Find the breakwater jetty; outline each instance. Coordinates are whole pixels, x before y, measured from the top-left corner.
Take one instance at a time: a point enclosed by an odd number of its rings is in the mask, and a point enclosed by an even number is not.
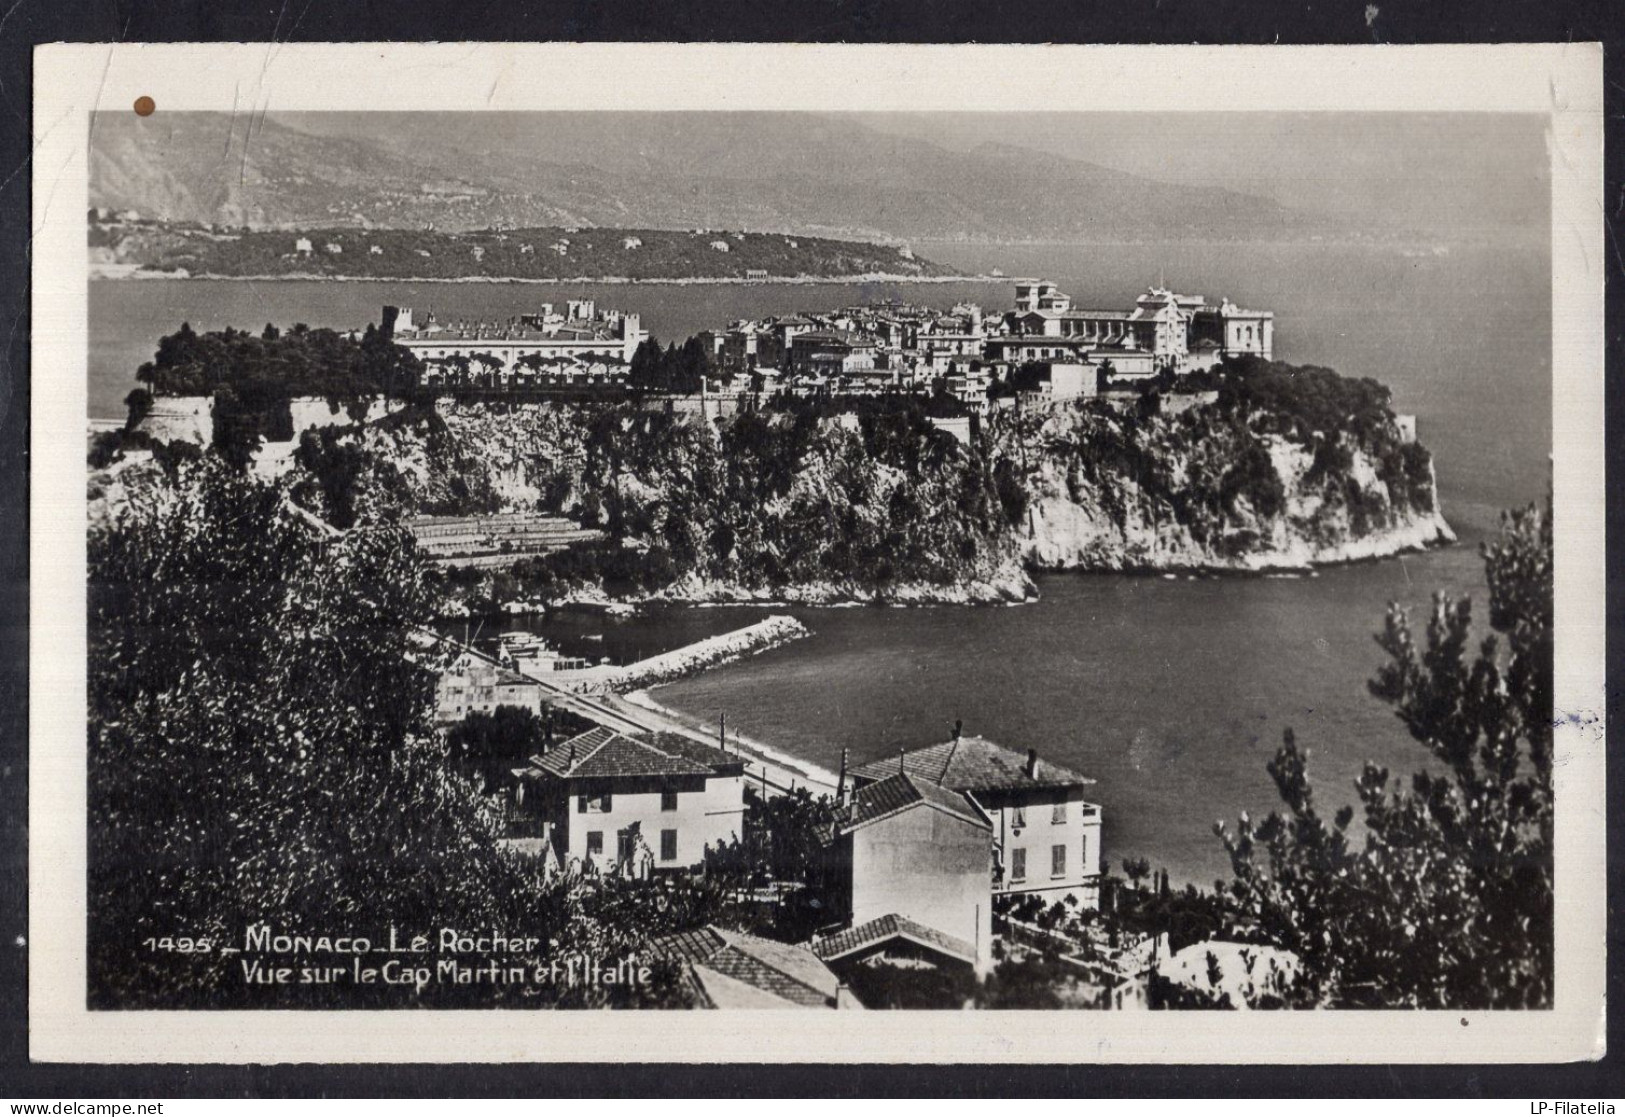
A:
[[[620,668],[612,689],[622,692],[666,683],[711,667],[770,649],[810,633],[800,621],[785,615],[774,615],[747,627],[705,639],[672,651],[640,660]]]
[[[775,615],[746,627],[700,640],[689,645],[623,665],[602,664],[583,668],[555,669],[549,660],[514,664],[515,670],[556,690],[577,695],[599,695],[622,694],[673,681],[715,666],[767,650],[809,634],[809,630],[799,621],[786,615]]]
[[[643,689],[775,647],[811,633],[804,624],[789,616],[775,615],[749,626],[623,666],[606,665],[566,670],[517,669],[540,686],[544,701],[613,730],[629,734],[674,733],[702,743],[717,744],[720,729],[659,705]],[[746,776],[766,794],[780,794],[803,786],[819,794],[835,790],[835,776],[814,765],[790,757],[729,731],[726,746],[746,760]]]

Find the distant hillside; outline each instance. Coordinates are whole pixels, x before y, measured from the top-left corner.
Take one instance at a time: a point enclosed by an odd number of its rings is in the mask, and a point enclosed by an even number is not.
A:
[[[92,262],[105,274],[127,274],[133,270],[197,276],[249,277],[282,276],[388,279],[520,279],[536,281],[585,279],[679,280],[824,279],[881,275],[928,279],[954,273],[901,247],[778,234],[558,227],[457,233],[385,229],[329,228],[259,231],[155,222],[93,219],[89,232]]]
[[[989,143],[967,153],[880,132],[839,116],[766,113],[690,113],[292,114],[266,119],[215,113],[170,113],[143,119],[122,113],[97,115],[91,143],[91,203],[164,220],[269,227],[375,226],[461,230],[508,226],[723,228],[877,239],[1070,240],[1139,238],[1274,239],[1349,231],[1259,196],[1164,183],[1025,147]]]

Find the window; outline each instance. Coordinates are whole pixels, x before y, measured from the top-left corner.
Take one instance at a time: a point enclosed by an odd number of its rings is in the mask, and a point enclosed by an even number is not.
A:
[[[1018,828],[1026,826],[1026,814],[1024,806],[1016,806],[1012,808],[1012,826]]]
[[[611,810],[612,802],[612,794],[606,793],[600,796],[591,796],[584,794],[578,796],[578,813],[607,813]]]
[[[1026,876],[1026,849],[1018,848],[1011,851],[1011,881],[1023,881]]]
[[[675,811],[678,809],[678,793],[673,790],[667,790],[662,792],[661,797],[661,810],[664,812]]]
[[[588,856],[598,856],[602,854],[603,850],[603,831],[589,831],[587,834],[587,852]]]
[[[1086,874],[1089,872],[1090,861],[1089,854],[1089,837],[1086,832],[1082,838],[1080,865],[1081,871]]]
[[[677,842],[678,832],[673,829],[661,830],[660,839],[660,856],[662,861],[672,861],[677,859]]]
[[[1052,847],[1052,863],[1051,876],[1056,877],[1066,876],[1066,846],[1062,844],[1057,844]]]
[[[1064,825],[1067,821],[1067,805],[1064,799],[1053,804],[1051,821],[1053,825]]]

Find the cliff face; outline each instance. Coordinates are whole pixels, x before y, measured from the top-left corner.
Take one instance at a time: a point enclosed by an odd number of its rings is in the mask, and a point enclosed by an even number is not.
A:
[[[1454,535],[1437,507],[1431,462],[1419,448],[1409,449],[1391,425],[1366,441],[1346,433],[1320,437],[1261,431],[1253,423],[1227,421],[1211,410],[1148,418],[1097,411],[1064,410],[1037,417],[1019,415],[993,427],[992,449],[1020,479],[1021,505],[1014,527],[1025,561],[1043,568],[1265,571],[1372,558],[1453,541]]]
[[[546,598],[603,586],[613,595],[692,601],[819,602],[1016,602],[1033,595],[1028,568],[1271,571],[1382,556],[1454,539],[1437,506],[1429,455],[1404,439],[1385,408],[1367,413],[1346,430],[1313,429],[1295,417],[1230,401],[1166,415],[1151,404],[1115,409],[1103,404],[995,414],[968,448],[936,430],[918,413],[865,415],[861,421],[808,414],[739,415],[719,425],[622,407],[549,404],[441,404],[435,411],[402,413],[349,435],[365,464],[352,487],[359,516],[535,510],[563,513],[617,541],[590,554],[554,556],[488,577],[476,595]],[[306,483],[303,497],[318,501],[331,486]]]

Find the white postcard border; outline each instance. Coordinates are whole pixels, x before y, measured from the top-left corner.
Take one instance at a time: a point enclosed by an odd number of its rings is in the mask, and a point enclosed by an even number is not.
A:
[[[1604,588],[1602,50],[1596,44],[1382,47],[807,46],[582,44],[362,44],[53,45],[35,50],[33,198],[30,755],[30,1053],[34,1060],[96,1062],[724,1062],[1535,1062],[1598,1058],[1604,1049],[1605,917]],[[756,1013],[461,1011],[89,1011],[86,1007],[85,523],[88,257],[85,241],[89,112],[130,106],[139,95],[153,96],[159,111],[638,109],[644,110],[1335,111],[1533,112],[1550,118],[1553,202],[1554,479],[1558,596],[1556,791],[1557,962],[1555,1008],[1539,1013]]]

